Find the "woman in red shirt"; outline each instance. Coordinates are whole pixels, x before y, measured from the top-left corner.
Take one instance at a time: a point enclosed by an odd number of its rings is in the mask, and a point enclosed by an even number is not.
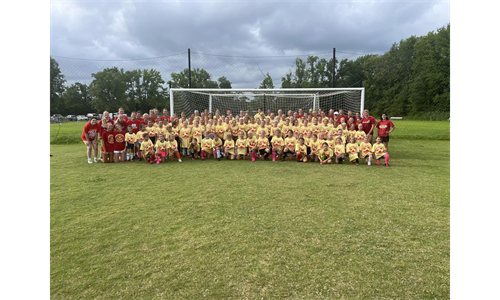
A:
[[[92,163],[91,157],[92,151],[92,147],[94,150],[94,162],[97,163],[97,155],[98,141],[97,139],[100,133],[101,129],[97,122],[97,119],[93,116],[90,121],[84,126],[82,135],[82,139],[85,144],[87,147],[88,164]]]
[[[378,122],[376,126],[378,129],[378,136],[380,136],[385,147],[388,153],[388,149],[389,135],[395,128],[394,124],[390,120],[389,121],[386,113],[381,114],[381,121]]]

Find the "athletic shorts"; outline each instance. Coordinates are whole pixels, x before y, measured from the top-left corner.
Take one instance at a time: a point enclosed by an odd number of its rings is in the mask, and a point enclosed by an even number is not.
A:
[[[260,155],[264,155],[266,153],[265,149],[260,149],[258,150]]]
[[[119,151],[115,150],[114,152],[115,154],[119,154],[124,153],[125,150]]]
[[[167,152],[166,151],[162,152],[163,151],[157,151],[160,153],[161,157],[166,157]]]
[[[132,143],[128,143],[127,141],[127,144],[126,149],[130,149],[133,150],[135,145]]]
[[[306,150],[307,155],[310,155],[311,153],[311,148],[309,147],[307,147],[307,152]]]
[[[136,144],[137,147],[140,147],[142,143],[142,141],[137,141]]]
[[[389,142],[389,136],[385,137],[381,137],[382,142]]]
[[[302,159],[303,155],[301,154],[297,154],[297,158],[298,160]]]

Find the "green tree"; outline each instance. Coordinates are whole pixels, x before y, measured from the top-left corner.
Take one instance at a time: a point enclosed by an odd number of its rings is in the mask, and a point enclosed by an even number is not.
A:
[[[219,87],[219,88],[223,88],[228,89],[232,88],[231,82],[224,76],[223,76],[218,79]]]
[[[62,95],[62,101],[64,109],[60,111],[64,115],[70,114],[79,115],[84,115],[88,113],[93,111],[90,101],[91,99],[88,89],[87,85],[76,82],[66,88]]]
[[[273,81],[268,71],[266,75],[266,76],[263,80],[259,87],[259,89],[273,89],[275,88],[273,82]]]
[[[116,67],[111,68],[107,68],[96,73],[92,73],[91,75],[94,79],[89,86],[89,90],[92,96],[91,104],[94,110],[101,112],[102,111],[116,111],[119,107],[123,107],[125,110],[129,110],[127,103],[127,91],[129,87],[127,83],[127,78],[123,70]]]
[[[327,61],[324,57],[320,59],[316,56],[308,56],[305,63],[299,56],[295,62],[295,69],[294,73],[291,72],[282,77],[282,88],[324,88],[331,87],[333,58]]]
[[[50,57],[50,114],[59,113],[62,108],[63,110],[62,101],[62,94],[64,91],[64,84],[66,81],[63,74],[59,68],[59,65],[56,60]]]

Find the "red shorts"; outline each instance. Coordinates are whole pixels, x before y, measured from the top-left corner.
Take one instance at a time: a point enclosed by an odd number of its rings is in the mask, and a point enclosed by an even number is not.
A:
[[[166,151],[162,152],[163,151],[157,151],[160,153],[161,157],[166,157],[167,152]]]

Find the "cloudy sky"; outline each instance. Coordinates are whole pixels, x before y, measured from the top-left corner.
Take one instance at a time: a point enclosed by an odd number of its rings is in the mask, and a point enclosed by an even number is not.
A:
[[[266,72],[270,73],[276,85],[284,75],[293,69],[293,61],[299,55],[316,54],[327,59],[332,58],[332,48],[336,48],[338,59],[346,58],[354,59],[360,54],[381,54],[388,50],[392,44],[413,35],[419,36],[450,23],[450,3],[446,1],[313,1],[51,1],[50,15],[50,53],[59,63],[68,81],[91,82],[90,74],[106,67],[116,66],[126,69],[157,68],[165,78],[172,72],[178,72],[187,67],[187,48],[192,50],[192,68],[198,67],[207,69],[214,79],[224,75],[233,83],[233,87],[258,87]]]

